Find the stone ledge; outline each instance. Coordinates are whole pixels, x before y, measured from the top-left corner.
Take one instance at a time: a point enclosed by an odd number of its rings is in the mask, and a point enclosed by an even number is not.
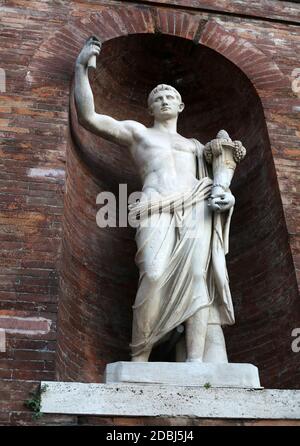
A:
[[[261,390],[216,388],[206,388],[195,386],[188,387],[160,385],[118,384],[95,384],[68,382],[42,382],[41,385],[47,385],[47,390],[41,395],[41,412],[46,413],[88,415],[131,416],[154,416],[177,417],[181,416],[201,418],[278,419],[300,419],[300,390],[288,390],[266,389]]]
[[[229,388],[242,388],[261,389],[258,370],[253,364],[223,363],[174,362],[130,362],[120,361],[106,365],[104,383],[150,384],[156,384],[178,386],[197,386],[203,387],[208,382],[212,387]]]

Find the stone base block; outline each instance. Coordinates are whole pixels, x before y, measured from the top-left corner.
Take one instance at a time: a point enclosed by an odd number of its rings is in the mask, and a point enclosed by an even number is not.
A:
[[[234,388],[244,388],[261,389],[257,366],[249,364],[227,363],[198,363],[188,362],[184,363],[150,362],[117,362],[106,365],[105,380],[106,383],[122,383],[155,384],[186,386],[190,386]]]
[[[41,412],[45,413],[136,417],[143,417],[147,416],[154,417],[176,417],[238,419],[279,419],[296,420],[300,419],[300,390],[290,390],[264,389],[260,390],[231,388],[207,388],[196,386],[185,386],[126,384],[94,384],[70,382],[41,382],[42,386],[47,386],[41,397]]]

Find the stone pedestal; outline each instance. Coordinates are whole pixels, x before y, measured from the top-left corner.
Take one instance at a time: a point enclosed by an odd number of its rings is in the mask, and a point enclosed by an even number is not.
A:
[[[230,388],[246,388],[259,389],[261,388],[258,371],[257,367],[251,364],[225,363],[198,363],[188,362],[184,363],[148,362],[115,362],[107,365],[105,375],[105,383],[154,384],[185,386],[215,387]]]
[[[41,382],[46,391],[41,394],[41,413],[64,414],[139,417],[176,417],[248,419],[281,419],[296,420],[300,419],[300,390],[288,390],[266,389],[259,390],[232,388],[206,388],[198,386],[184,386],[132,384],[104,384],[67,382]]]

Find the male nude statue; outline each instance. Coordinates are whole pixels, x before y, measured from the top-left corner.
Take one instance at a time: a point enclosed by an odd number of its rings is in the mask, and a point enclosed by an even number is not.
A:
[[[173,87],[162,84],[153,89],[148,98],[148,109],[154,120],[153,126],[149,128],[138,122],[128,120],[120,121],[95,112],[93,95],[88,78],[88,67],[90,59],[100,54],[101,44],[97,39],[91,38],[86,43],[77,58],[75,72],[75,99],[79,122],[87,129],[108,140],[128,148],[135,162],[143,183],[143,199],[134,209],[149,222],[138,227],[136,235],[137,251],[136,262],[140,271],[140,281],[133,309],[132,349],[132,361],[148,361],[152,348],[180,324],[185,324],[185,360],[192,362],[227,362],[227,357],[222,325],[234,323],[234,318],[225,261],[230,216],[233,209],[234,199],[229,189],[236,163],[223,156],[222,143],[234,145],[226,132],[220,133],[219,140],[215,140],[205,147],[196,140],[185,138],[177,133],[177,120],[184,107],[180,94]],[[195,208],[200,216],[195,226],[197,235],[189,238],[185,227],[192,222]],[[164,207],[173,204],[173,211],[166,212]],[[214,165],[215,153],[222,154]],[[182,204],[180,197],[184,194],[186,201]],[[177,225],[179,219],[183,225]]]

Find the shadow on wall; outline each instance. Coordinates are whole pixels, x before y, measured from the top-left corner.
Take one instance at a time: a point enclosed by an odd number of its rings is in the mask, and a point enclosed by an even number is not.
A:
[[[205,143],[214,137],[222,127],[235,139],[241,139],[248,152],[247,157],[237,169],[232,187],[237,202],[232,223],[228,266],[236,315],[236,325],[225,330],[230,362],[249,362],[259,366],[262,385],[266,387],[295,387],[297,369],[296,356],[291,350],[291,332],[299,319],[299,304],[297,297],[296,281],[289,247],[279,191],[261,102],[249,79],[233,64],[213,50],[187,40],[161,35],[138,35],[116,38],[105,43],[95,72],[90,73],[97,112],[110,115],[118,119],[134,119],[151,126],[151,120],[146,111],[147,94],[159,83],[169,83],[179,90],[186,105],[179,122],[179,132],[187,137],[194,137]],[[88,132],[78,124],[73,98],[71,93],[71,133],[68,145],[64,224],[64,240],[61,267],[61,294],[59,308],[59,321],[57,373],[59,379],[93,382],[101,382],[105,363],[129,359],[129,347],[132,315],[131,308],[137,288],[138,272],[134,264],[135,246],[133,228],[99,228],[96,224],[96,195],[103,190],[118,194],[119,183],[127,183],[129,193],[141,189],[141,184],[128,151]]]

